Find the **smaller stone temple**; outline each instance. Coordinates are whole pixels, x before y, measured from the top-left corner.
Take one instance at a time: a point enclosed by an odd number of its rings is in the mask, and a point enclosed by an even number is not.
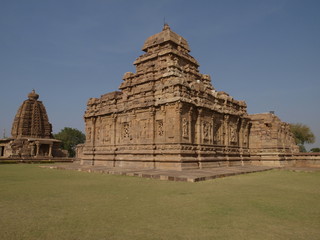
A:
[[[0,158],[20,158],[25,159],[40,158],[65,157],[67,156],[67,152],[60,149],[61,141],[53,138],[52,133],[52,126],[49,121],[45,108],[42,102],[38,100],[39,96],[34,90],[28,94],[28,99],[24,101],[18,110],[13,122],[11,133],[12,137],[8,138],[0,139]]]
[[[292,158],[292,155],[299,152],[299,148],[295,141],[294,136],[290,129],[290,124],[281,121],[272,111],[268,113],[264,113],[254,114],[249,115],[251,125],[249,139],[251,158],[252,161],[259,160],[259,162],[265,165],[276,165],[289,159]]]

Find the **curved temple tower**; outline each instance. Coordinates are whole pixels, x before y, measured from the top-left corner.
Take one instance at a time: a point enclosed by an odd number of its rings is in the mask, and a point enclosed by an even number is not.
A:
[[[23,158],[41,158],[64,157],[67,155],[60,148],[61,141],[54,139],[52,135],[52,127],[49,122],[45,107],[41,101],[38,101],[39,96],[34,90],[28,94],[28,99],[24,101],[18,110],[13,122],[11,133],[12,138],[0,139],[0,157]]]
[[[29,137],[36,138],[52,138],[52,127],[49,122],[45,107],[41,101],[38,101],[39,96],[34,90],[28,94],[28,99],[24,101],[18,110],[13,123],[11,133],[12,137],[15,138]]]
[[[145,42],[142,49],[145,53],[135,60],[136,73],[128,72],[124,74],[123,81],[120,86],[120,90],[103,95],[99,98],[89,98],[85,114],[86,134],[87,138],[82,153],[82,164],[128,167],[170,169],[184,169],[220,166],[235,161],[243,163],[250,160],[248,147],[249,139],[250,119],[246,113],[246,102],[236,100],[224,92],[217,92],[212,85],[210,76],[201,74],[198,69],[200,64],[189,54],[190,49],[186,40],[175,32],[166,24],[161,32],[150,37]]]

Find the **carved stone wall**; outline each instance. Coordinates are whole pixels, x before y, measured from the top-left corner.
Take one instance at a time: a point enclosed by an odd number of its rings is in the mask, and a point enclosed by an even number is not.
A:
[[[263,113],[257,114],[249,115],[252,124],[250,138],[250,148],[251,152],[277,152],[290,153],[299,151],[297,146],[292,132],[291,132],[289,124],[281,121],[277,116],[272,113]]]
[[[257,114],[249,115],[251,124],[252,125],[250,131],[249,140],[251,157],[253,164],[266,165],[274,165],[278,166],[287,164],[286,161],[291,159],[295,159],[294,155],[299,152],[299,147],[296,145],[294,137],[292,132],[291,132],[289,124],[281,121],[277,116],[272,113],[263,113]]]

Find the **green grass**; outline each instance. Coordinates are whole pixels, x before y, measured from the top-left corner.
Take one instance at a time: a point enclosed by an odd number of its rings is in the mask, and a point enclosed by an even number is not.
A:
[[[41,169],[36,165],[17,164],[13,165],[0,165],[0,240],[44,240],[48,239],[65,240],[141,239],[320,239],[320,172],[308,173],[277,170],[231,177],[196,183],[162,181],[142,178],[49,169]]]

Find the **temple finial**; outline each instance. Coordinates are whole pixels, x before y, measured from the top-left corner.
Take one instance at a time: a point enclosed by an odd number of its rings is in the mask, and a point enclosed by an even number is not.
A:
[[[39,96],[35,91],[34,88],[28,95],[28,98],[31,100],[36,100],[40,97]]]
[[[169,24],[165,22],[163,27],[163,31],[166,30],[170,29]]]

